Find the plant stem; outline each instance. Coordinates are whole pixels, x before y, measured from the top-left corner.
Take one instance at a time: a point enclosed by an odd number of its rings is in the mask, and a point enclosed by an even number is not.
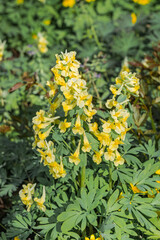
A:
[[[112,164],[110,160],[109,162],[109,190],[113,189],[112,188]]]
[[[3,226],[0,222],[0,225],[4,230],[8,230]]]
[[[81,187],[82,189],[85,185],[85,168],[87,167],[83,166],[82,165],[81,174]]]
[[[150,107],[149,112],[149,114],[151,121],[152,128],[154,132],[156,132],[156,128],[154,120],[152,114],[152,107]]]

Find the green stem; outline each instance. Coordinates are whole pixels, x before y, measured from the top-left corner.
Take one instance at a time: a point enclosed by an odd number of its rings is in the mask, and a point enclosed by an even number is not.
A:
[[[74,177],[73,173],[72,171],[72,179],[74,183],[76,191],[78,192],[78,188],[77,183],[75,179],[75,175]]]
[[[68,147],[70,151],[72,151],[71,147],[67,144],[65,140],[63,138],[63,141],[67,147]]]
[[[113,189],[112,188],[112,164],[110,160],[109,162],[109,190]]]
[[[8,230],[3,226],[0,222],[0,225],[4,230]]]
[[[83,166],[82,165],[81,174],[81,187],[82,189],[85,185],[85,168],[87,167]]]
[[[149,115],[151,120],[151,124],[154,132],[156,132],[156,128],[154,120],[152,114],[152,107],[150,107],[149,111]]]
[[[82,2],[81,7],[82,5],[82,10],[86,15],[91,26],[91,30],[96,43],[99,48],[102,49],[102,48],[101,44],[99,40],[96,32],[95,29],[93,22],[93,20],[89,13],[87,12],[86,8]]]

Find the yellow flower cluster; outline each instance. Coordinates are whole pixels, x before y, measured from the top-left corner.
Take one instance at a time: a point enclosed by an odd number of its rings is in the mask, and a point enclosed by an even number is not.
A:
[[[38,147],[38,151],[41,155],[41,161],[48,166],[50,172],[54,178],[64,177],[66,173],[63,167],[62,158],[56,161],[56,147],[53,141],[46,142],[51,131],[54,130],[55,125],[58,125],[59,130],[62,134],[69,130],[71,135],[79,137],[78,146],[68,158],[69,162],[78,165],[80,162],[80,157],[81,151],[90,153],[95,163],[100,164],[103,156],[107,160],[114,161],[115,166],[125,163],[118,150],[119,145],[123,143],[127,131],[129,130],[127,120],[129,116],[129,112],[125,108],[125,106],[128,102],[131,94],[138,95],[139,81],[134,74],[126,72],[121,72],[119,77],[116,78],[116,84],[111,86],[111,90],[113,94],[113,98],[107,101],[106,105],[109,110],[110,116],[108,120],[101,119],[101,123],[100,127],[93,119],[93,117],[97,111],[93,108],[92,97],[88,92],[85,80],[81,78],[78,69],[80,67],[80,63],[75,59],[76,53],[74,52],[66,52],[56,56],[56,65],[51,70],[54,74],[54,81],[48,81],[47,84],[49,88],[49,96],[55,100],[50,102],[50,109],[48,113],[42,110],[39,111],[33,119],[35,135],[35,141],[32,147]],[[96,152],[91,143],[88,138],[90,134],[99,141],[99,145]],[[116,99],[120,94],[125,95],[125,100],[119,103]],[[65,116],[56,116],[61,106],[62,106]],[[72,111],[73,120],[75,117],[75,122],[71,123],[70,111]]]
[[[34,191],[36,184],[27,183],[29,184],[25,185],[21,185],[23,186],[23,189],[20,190],[19,195],[23,204],[27,206],[27,211],[30,211],[31,206],[34,202],[36,203],[38,208],[43,211],[47,210],[46,209],[45,205],[44,207],[45,197],[45,188],[43,185],[43,193],[41,198],[34,198],[34,201],[32,198],[34,194]]]
[[[139,79],[135,77],[135,74],[129,73],[126,71],[122,72],[120,72],[120,74],[116,79],[116,83],[115,85],[111,85],[110,89],[113,95],[112,99],[107,100],[106,105],[107,109],[111,109],[110,113],[110,117],[108,121],[106,121],[102,120],[103,124],[102,126],[104,134],[104,133],[108,134],[106,145],[108,146],[107,150],[104,154],[104,158],[107,160],[114,161],[115,166],[117,166],[124,163],[124,159],[123,159],[118,151],[119,144],[123,144],[124,138],[125,140],[126,132],[129,130],[127,120],[130,115],[128,111],[125,109],[125,105],[128,103],[130,95],[132,94],[137,95],[140,93],[138,92],[139,86]],[[117,96],[120,96],[118,95],[123,95],[126,99],[120,103],[116,100]],[[112,140],[113,131],[115,136],[117,135],[118,136],[113,139]]]
[[[64,7],[68,7],[72,8],[76,3],[76,0],[63,0],[62,4]],[[86,0],[86,2],[93,2],[96,0]]]
[[[96,239],[93,233],[90,237],[91,238],[85,237],[85,240],[101,240],[103,239],[99,237],[97,238]]]
[[[3,43],[0,39],[0,61],[2,61],[4,51],[5,45],[6,42],[4,40]]]
[[[39,49],[41,53],[46,53],[48,50],[47,46],[48,42],[46,39],[46,38],[43,34],[39,32],[37,37],[38,43],[38,49]]]
[[[59,165],[55,160],[55,152],[54,143],[51,141],[47,142],[46,139],[49,135],[51,131],[54,126],[55,122],[59,117],[52,117],[52,114],[47,114],[45,111],[41,110],[40,111],[35,114],[37,115],[33,118],[32,122],[34,123],[33,127],[35,134],[35,142],[33,143],[33,147],[38,147],[38,151],[41,155],[41,162],[44,161],[44,165],[47,165],[49,168],[50,173],[52,174],[54,178],[64,177],[66,174],[65,170],[64,172],[62,161]]]
[[[150,0],[132,0],[136,3],[137,3],[141,5],[146,5],[150,3]]]

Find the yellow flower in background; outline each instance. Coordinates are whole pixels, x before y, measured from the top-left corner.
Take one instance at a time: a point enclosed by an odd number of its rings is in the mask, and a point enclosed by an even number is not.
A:
[[[70,7],[71,8],[75,5],[76,1],[74,0],[63,0],[62,5],[65,7]]]
[[[45,3],[47,1],[45,0],[39,0],[39,2]]]
[[[130,184],[131,188],[134,193],[147,193],[147,191],[144,191],[146,192],[139,190],[141,189],[137,189],[139,188],[131,183]]]
[[[6,42],[4,40],[3,43],[0,39],[0,61],[2,61],[4,51],[5,45]]]
[[[16,3],[19,5],[24,3],[24,0],[16,0]]]
[[[159,175],[160,175],[160,169],[155,172],[155,173]]]
[[[90,237],[91,238],[85,237],[85,240],[102,240],[100,237],[96,238],[95,237],[93,233]]]
[[[96,0],[86,0],[86,2],[94,2]]]
[[[51,24],[51,20],[47,19],[42,22],[46,25],[50,25]]]
[[[21,239],[17,236],[13,238],[15,239],[13,240],[19,240]]]
[[[131,14],[132,24],[135,24],[137,21],[137,16],[134,12],[132,13]]]
[[[146,5],[150,3],[150,0],[132,0],[136,3],[137,3],[141,5]]]
[[[46,38],[43,34],[39,32],[38,35],[38,47],[41,53],[46,53],[48,50],[47,46],[48,42],[46,39]]]
[[[32,34],[32,39],[37,39],[38,37],[36,34]]]
[[[46,208],[44,205],[45,199],[45,186],[43,186],[43,193],[41,198],[36,198],[38,197],[34,198],[34,200],[36,203],[38,208],[44,212],[45,212]]]

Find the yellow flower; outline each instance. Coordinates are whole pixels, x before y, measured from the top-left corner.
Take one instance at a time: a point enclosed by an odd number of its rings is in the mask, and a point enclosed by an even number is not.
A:
[[[98,129],[98,125],[95,121],[94,123],[90,123],[89,126],[89,130],[94,133],[97,133]]]
[[[42,33],[38,33],[38,47],[40,51],[40,52],[45,53],[49,50],[48,49],[47,47],[48,41],[46,39],[46,38]]]
[[[53,127],[52,125],[47,131],[43,133],[42,134],[40,131],[38,135],[40,140],[44,140],[45,139],[49,136],[50,132]]]
[[[65,133],[67,128],[69,128],[71,126],[71,122],[67,122],[67,119],[65,119],[64,122],[60,122],[59,127],[61,133]]]
[[[159,175],[160,175],[160,169],[155,172],[155,173]]]
[[[136,3],[137,3],[141,5],[146,5],[150,3],[150,0],[132,0]]]
[[[98,164],[100,164],[102,160],[102,156],[104,152],[104,148],[100,149],[99,151],[95,151],[95,154],[93,156],[93,161]]]
[[[50,81],[47,81],[46,85],[49,86],[50,89],[49,94],[50,97],[54,97],[56,92],[58,88],[57,84]]]
[[[82,148],[82,151],[85,152],[90,152],[91,148],[91,146],[86,136],[85,131],[84,133],[84,144]]]
[[[62,5],[65,7],[70,7],[71,8],[75,5],[76,1],[74,0],[63,0]]]
[[[107,160],[114,161],[115,157],[115,153],[110,149],[108,147],[107,152],[104,153],[104,157],[106,161]]]
[[[3,43],[0,39],[0,61],[2,61],[4,51],[5,45],[6,42],[4,41]]]
[[[114,165],[116,166],[121,165],[124,163],[124,160],[117,150],[116,151],[116,161],[114,161]]]
[[[50,25],[51,21],[52,20],[47,19],[42,22],[46,25]]]
[[[94,2],[96,0],[86,0],[86,2]]]
[[[21,186],[24,188],[19,191],[19,195],[23,204],[27,206],[27,211],[30,211],[31,206],[33,203],[32,196],[34,193],[34,189],[36,184],[27,183],[29,184],[25,185],[23,185]]]
[[[24,2],[24,0],[16,0],[16,3],[19,4],[23,4]]]
[[[44,205],[45,199],[45,186],[43,186],[43,193],[41,198],[36,198],[38,197],[34,198],[34,200],[36,203],[38,208],[44,212],[45,212],[46,208]]]
[[[68,111],[73,109],[75,106],[75,104],[74,103],[70,104],[70,102],[66,100],[66,101],[62,103],[63,109],[65,113],[65,117],[67,115]]]
[[[75,123],[75,126],[72,130],[74,134],[78,134],[77,133],[81,135],[84,133],[84,130],[82,126],[81,125],[80,117],[78,114],[77,119]]]
[[[135,12],[131,13],[132,24],[135,24],[137,21],[137,17],[135,13],[133,13]]]
[[[32,34],[32,39],[37,39],[38,37],[36,34]]]
[[[69,162],[74,163],[76,165],[78,165],[80,161],[79,155],[80,151],[80,146],[81,142],[80,140],[77,148],[75,152],[73,153],[75,154],[71,154],[71,156],[69,158]]]
[[[106,145],[109,146],[111,142],[110,134],[103,132],[99,132],[101,133],[95,134],[101,144],[101,145],[106,146]]]
[[[62,161],[62,157],[61,160],[60,164],[56,163],[58,162],[53,162],[53,163],[49,165],[49,169],[51,175],[52,174],[55,179],[62,177],[65,177],[66,175],[66,171],[64,169]]]
[[[87,237],[85,237],[85,240],[102,240],[100,237],[96,238],[95,237],[93,233],[90,237],[90,239]]]
[[[17,236],[13,238],[15,239],[13,240],[19,240],[21,239]]]
[[[132,185],[134,184],[130,183],[131,188],[134,193],[147,193],[147,191],[145,191],[145,192],[140,190],[140,189],[137,188],[139,187]]]

